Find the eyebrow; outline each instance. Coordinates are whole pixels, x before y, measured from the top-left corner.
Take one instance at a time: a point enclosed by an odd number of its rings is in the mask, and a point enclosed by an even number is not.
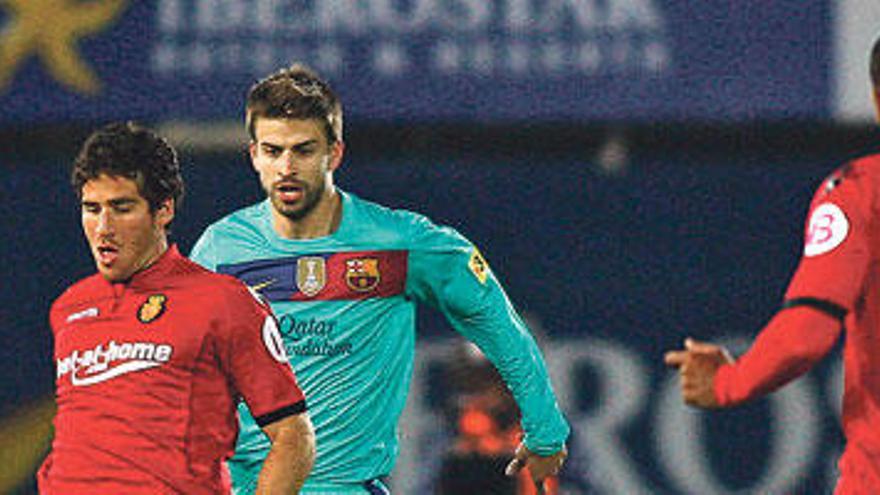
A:
[[[108,201],[109,205],[114,207],[131,205],[138,201],[134,198],[125,197],[121,198],[115,198]],[[85,206],[89,206],[101,204],[99,201],[83,200],[82,199],[81,204]]]
[[[300,149],[312,145],[319,144],[319,139],[313,138],[295,144],[290,147],[290,149]],[[260,142],[260,146],[275,149],[284,149],[284,146],[270,142],[264,141]]]

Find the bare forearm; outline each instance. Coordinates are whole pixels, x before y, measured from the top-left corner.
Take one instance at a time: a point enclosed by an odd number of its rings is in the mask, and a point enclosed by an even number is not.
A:
[[[272,447],[265,460],[259,476],[256,495],[288,495],[298,493],[313,467],[315,455],[315,442],[311,424],[306,415],[299,415],[303,416],[280,430],[274,431],[269,435],[272,440]]]

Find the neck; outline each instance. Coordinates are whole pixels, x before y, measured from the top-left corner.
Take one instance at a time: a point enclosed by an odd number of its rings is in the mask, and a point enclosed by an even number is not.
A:
[[[330,235],[338,229],[341,219],[342,208],[340,195],[334,187],[328,187],[322,197],[315,206],[302,217],[294,219],[281,214],[272,207],[272,214],[273,228],[280,237],[287,239],[307,239],[323,237]]]
[[[148,257],[144,261],[135,273],[143,271],[155,264],[158,259],[167,251],[169,246],[167,238],[163,235],[158,241],[156,246],[156,250]]]

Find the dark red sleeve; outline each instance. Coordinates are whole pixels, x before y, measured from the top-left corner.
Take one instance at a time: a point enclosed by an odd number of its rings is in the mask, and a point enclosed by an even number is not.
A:
[[[722,366],[716,375],[714,385],[716,401],[723,406],[735,405],[758,397],[773,391],[806,372],[822,359],[833,347],[842,330],[842,322],[837,318],[825,312],[810,306],[797,306],[780,311],[761,332],[749,350],[733,364]]]
[[[239,394],[243,397],[258,425],[264,426],[287,416],[303,412],[306,408],[304,396],[297,383],[295,376],[287,358],[275,318],[268,306],[260,302],[243,285],[232,292],[227,304],[229,333],[225,335],[227,352],[225,365]]]

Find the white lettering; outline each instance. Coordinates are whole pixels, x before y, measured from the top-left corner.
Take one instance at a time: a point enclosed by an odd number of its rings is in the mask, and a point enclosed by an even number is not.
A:
[[[156,25],[160,35],[152,48],[151,64],[156,74],[171,78],[181,74],[205,77],[215,74],[263,74],[300,59],[331,77],[355,61],[368,64],[375,75],[399,78],[423,69],[443,75],[474,74],[484,77],[535,74],[550,77],[560,74],[591,75],[615,74],[652,75],[668,70],[672,62],[665,35],[665,20],[654,0],[500,0],[496,2],[477,0],[159,0]]]
[[[223,33],[235,30],[247,24],[247,17],[248,9],[244,0],[202,0],[195,3],[195,25],[198,31],[205,33]]]
[[[514,32],[520,31],[524,32],[528,31],[533,21],[531,20],[535,17],[530,0],[509,0],[506,4],[506,8],[503,15],[503,24],[509,31]]]
[[[441,42],[434,46],[433,61],[434,68],[443,73],[450,73],[457,72],[461,65],[461,51],[456,43],[448,42]]]
[[[182,22],[184,18],[181,4],[181,0],[161,0],[157,6],[157,14],[158,24],[160,32],[169,33],[176,33],[182,28]]]
[[[605,24],[611,28],[644,29],[648,29],[655,30],[665,28],[663,18],[656,9],[652,0],[618,0],[608,2],[608,11]]]
[[[515,42],[507,46],[506,65],[511,72],[516,73],[522,73],[527,71],[528,69],[530,57],[528,48],[524,43]]]
[[[550,0],[546,3],[544,12],[536,24],[542,31],[549,32],[555,31],[569,19],[573,20],[576,27],[582,30],[592,30],[603,23],[602,20],[607,16],[607,12],[601,12],[597,9],[596,0]]]
[[[69,323],[73,321],[85,318],[96,317],[99,313],[98,308],[92,307],[87,309],[70,314],[66,319],[66,322]]]
[[[316,4],[315,24],[319,31],[329,32],[344,31],[350,34],[362,34],[368,32],[370,20],[375,17],[368,11],[369,4],[364,4],[363,0],[319,0]]]
[[[118,355],[117,359],[127,359],[131,356],[132,352],[132,345],[129,343],[125,343],[118,347]]]
[[[146,360],[150,360],[154,359],[154,355],[156,348],[155,344],[143,343],[133,343],[132,348],[131,355],[132,359]]]
[[[266,316],[262,329],[262,337],[264,345],[272,357],[277,361],[283,363],[288,363],[288,358],[285,349],[283,340],[278,327],[274,318],[270,316]]]
[[[494,55],[492,47],[488,42],[477,43],[474,48],[473,59],[476,72],[487,75],[491,74],[493,72],[496,58]]]
[[[73,384],[78,386],[98,383],[131,372],[151,368],[169,362],[173,353],[173,347],[167,344],[157,344],[149,342],[125,342],[119,345],[114,341],[110,341],[105,348],[104,344],[99,344],[95,347],[82,352],[75,350],[65,357],[57,360],[56,365],[56,375],[58,379],[69,373]]]
[[[392,30],[394,32],[406,32],[420,28],[429,23],[431,19],[435,17],[433,0],[412,0],[408,13],[402,9],[398,9],[393,6],[400,3],[394,0],[369,0],[370,8],[370,12],[373,17],[373,22],[376,27]]]
[[[403,72],[409,63],[406,51],[404,47],[395,43],[382,43],[375,53],[374,66],[377,72],[386,76],[397,76]]]
[[[532,0],[511,0],[492,2],[480,0],[327,0],[160,0],[157,5],[157,26],[162,34],[179,34],[191,26],[200,34],[219,34],[237,31],[273,39],[281,33],[289,35],[311,34],[325,36],[337,33],[369,35],[374,36],[378,33],[410,33],[432,29],[463,31],[488,30],[496,26],[510,33],[549,32],[570,29],[583,33],[604,29],[659,29],[664,27],[663,17],[653,0],[550,0],[539,2]]]
[[[588,487],[590,492],[635,494],[678,493],[685,495],[721,495],[747,493],[788,493],[803,488],[804,480],[814,475],[817,468],[827,473],[828,486],[810,488],[831,493],[836,477],[837,448],[824,446],[821,411],[826,399],[835,412],[839,407],[843,367],[836,363],[824,385],[827,393],[820,399],[809,374],[765,399],[767,407],[766,426],[760,430],[770,432],[766,439],[730,438],[720,440],[710,434],[716,412],[701,412],[683,405],[677,377],[659,363],[660,357],[652,355],[647,358],[618,343],[589,337],[580,339],[544,343],[542,347],[560,404],[573,429],[571,451],[578,453],[570,458],[566,468],[567,477],[584,483],[572,488]],[[458,342],[451,340],[423,342],[418,348],[407,409],[401,421],[401,453],[397,471],[419,473],[418,463],[438,463],[445,449],[437,449],[450,435],[441,410],[432,408],[429,394],[437,369],[449,361]],[[725,450],[724,441],[732,441],[740,447],[753,443],[766,450],[754,453],[762,468],[749,479],[737,478],[735,488],[720,475],[709,454]],[[395,479],[394,492],[418,493],[430,486],[431,474]],[[665,376],[652,388],[651,376],[658,371]],[[591,379],[582,384],[575,379],[580,375]],[[640,469],[645,461],[652,463],[648,471]],[[725,413],[728,419],[740,413],[732,410]],[[646,359],[655,361],[653,366],[646,366]],[[639,437],[632,446],[634,430]]]
[[[166,344],[157,346],[155,353],[155,360],[162,363],[167,363],[170,359],[174,348]]]
[[[573,428],[579,430],[577,450],[586,453],[597,475],[595,482],[602,493],[624,493],[634,495],[656,493],[652,490],[648,490],[621,441],[624,428],[632,423],[644,406],[648,391],[646,369],[638,355],[615,343],[599,340],[592,340],[588,346],[564,342],[547,346],[547,352],[553,356],[551,374],[555,387],[558,391],[562,409],[567,411]],[[576,371],[586,366],[595,371],[599,381],[592,393],[598,406],[595,411],[583,412],[568,401],[582,394],[578,383],[573,381]]]
[[[304,7],[296,9],[299,15],[292,16],[288,19],[282,18],[282,7],[284,4],[283,0],[262,0],[255,3],[253,9],[256,20],[255,27],[264,32],[274,32],[283,28],[290,30],[293,26],[304,27],[308,25],[302,22],[310,17],[303,15]]]
[[[771,405],[772,439],[762,475],[749,486],[744,493],[790,493],[801,482],[816,452],[817,444],[814,440],[820,432],[820,419],[812,406],[816,398],[809,380],[799,380],[788,385],[767,399]],[[663,387],[659,410],[656,445],[663,446],[658,457],[680,493],[714,495],[737,493],[724,489],[722,481],[713,474],[703,442],[707,436],[704,428],[708,413],[685,407],[681,403],[678,378],[673,373]]]
[[[486,2],[483,0],[459,0],[456,2],[452,2],[451,12],[443,14],[438,14],[440,18],[439,24],[448,29],[467,32],[483,29],[489,25],[492,16],[491,7],[491,2]],[[455,3],[459,3],[461,8],[455,8]]]

